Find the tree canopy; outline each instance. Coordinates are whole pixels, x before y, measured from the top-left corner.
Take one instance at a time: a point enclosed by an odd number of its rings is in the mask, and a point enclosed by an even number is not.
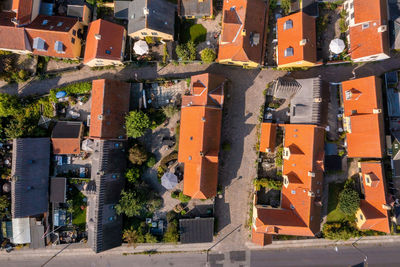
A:
[[[209,48],[206,48],[202,50],[200,54],[201,54],[201,60],[206,63],[211,63],[215,61],[216,57],[216,53],[213,49]]]
[[[148,154],[146,150],[144,148],[137,144],[134,145],[134,146],[129,149],[129,159],[132,164],[141,165],[148,160]]]
[[[126,116],[125,120],[127,135],[129,137],[137,138],[143,136],[145,132],[151,125],[151,123],[149,117],[142,111],[132,111]]]
[[[359,208],[360,204],[360,197],[357,191],[356,191],[350,186],[345,186],[345,187],[339,195],[339,201],[338,206],[339,208],[344,214],[349,215],[354,215]]]

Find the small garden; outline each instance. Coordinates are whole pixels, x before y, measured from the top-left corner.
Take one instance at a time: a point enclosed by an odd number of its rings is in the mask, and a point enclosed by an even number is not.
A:
[[[359,208],[360,204],[360,197],[357,189],[356,188],[356,182],[354,178],[350,178],[345,183],[337,184],[329,184],[328,213],[327,220],[322,229],[323,236],[328,239],[337,240],[346,240],[350,238],[364,236],[379,235],[384,234],[371,230],[358,230],[355,220],[355,214]]]
[[[68,187],[67,196],[67,200],[68,212],[72,214],[72,224],[77,227],[82,231],[85,231],[86,225],[86,213],[87,201],[85,196],[71,183],[69,183]]]

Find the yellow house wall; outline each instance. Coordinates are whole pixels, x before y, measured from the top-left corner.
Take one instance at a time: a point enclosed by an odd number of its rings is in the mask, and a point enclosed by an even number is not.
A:
[[[292,62],[294,63],[289,63],[281,65],[278,65],[278,68],[295,68],[308,67],[312,67],[316,65],[316,64],[311,62],[302,60],[303,61]]]
[[[223,64],[233,65],[244,66],[252,68],[256,68],[260,65],[258,63],[251,61],[246,62],[236,61],[229,59],[226,59],[222,60],[218,60],[218,63]]]
[[[78,31],[80,28],[83,33],[83,27],[84,27],[82,23],[78,22],[73,26],[69,32],[70,38],[74,37],[75,39],[75,43],[72,47],[74,58],[79,58],[81,54],[82,45],[81,41],[78,37]],[[77,36],[73,36],[72,32],[73,32],[73,30],[75,30],[77,34],[75,35]]]
[[[135,38],[145,39],[146,36],[154,37],[158,37],[164,40],[173,41],[173,35],[168,34],[150,29],[146,28],[142,29],[142,30],[129,34],[130,37]],[[142,35],[142,33],[147,33],[147,35]],[[151,34],[153,33],[157,33],[157,35]]]
[[[355,217],[356,215],[356,220],[357,226],[360,230],[362,226],[366,221],[365,215],[363,213],[361,209],[357,209],[359,210],[357,211]],[[360,219],[360,215],[362,215],[363,219]]]

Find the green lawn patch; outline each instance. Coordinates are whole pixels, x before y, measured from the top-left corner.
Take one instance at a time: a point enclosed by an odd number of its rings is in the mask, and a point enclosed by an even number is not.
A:
[[[195,24],[195,21],[192,19],[184,19],[181,21],[180,38],[180,43],[186,43],[190,41],[192,41],[197,44],[206,41],[206,37],[207,31],[205,27],[204,29],[204,26],[200,24]]]
[[[329,186],[328,205],[328,209],[327,222],[337,222],[342,221],[347,219],[346,215],[341,211],[339,210],[338,205],[338,200],[339,194],[343,189],[344,185],[343,183],[339,184],[335,183],[330,183]]]
[[[82,200],[86,197],[74,186],[71,186],[72,190],[68,191],[69,195],[67,199],[72,200],[72,210],[73,208],[72,215],[72,223],[77,226],[82,230],[86,229],[85,228],[86,222],[86,203]],[[81,207],[85,207],[82,211]]]

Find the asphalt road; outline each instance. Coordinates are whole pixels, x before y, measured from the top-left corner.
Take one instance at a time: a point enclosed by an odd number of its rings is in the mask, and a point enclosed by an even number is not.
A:
[[[34,267],[38,266],[55,267],[97,267],[126,266],[143,267],[147,266],[162,267],[202,267],[206,266],[215,267],[235,267],[241,266],[245,267],[286,266],[353,266],[362,263],[366,254],[368,266],[400,266],[400,256],[398,243],[390,246],[360,246],[358,250],[350,246],[346,246],[338,247],[337,252],[333,247],[327,248],[274,250],[232,251],[224,253],[212,252],[208,257],[208,266],[206,253],[172,253],[149,255],[107,255],[68,257],[60,255],[52,259],[39,257],[31,258],[21,257],[16,259],[10,254],[9,260],[3,259],[0,262],[0,266],[15,267]]]

